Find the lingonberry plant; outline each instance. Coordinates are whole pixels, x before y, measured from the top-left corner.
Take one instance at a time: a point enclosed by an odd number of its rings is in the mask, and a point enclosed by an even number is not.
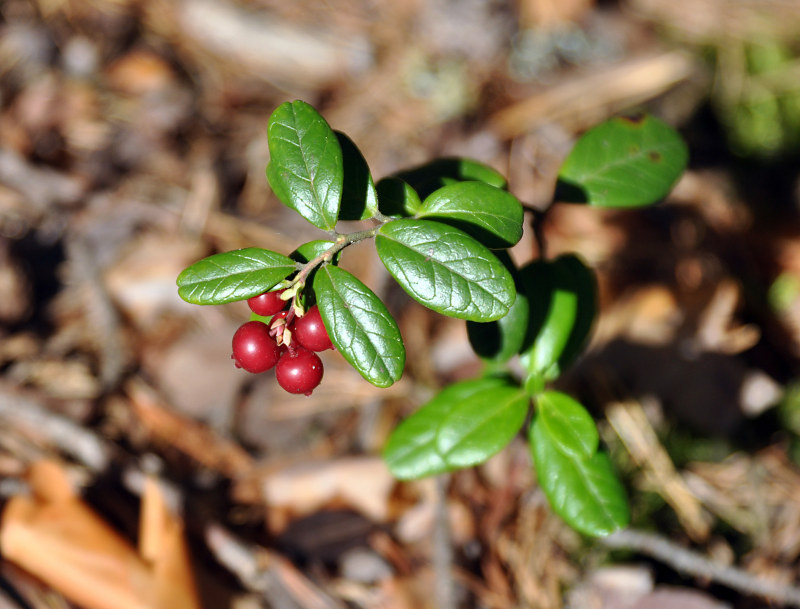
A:
[[[487,365],[481,377],[448,385],[394,430],[384,450],[385,461],[398,479],[419,478],[480,464],[506,446],[518,433],[535,407],[526,432],[538,479],[553,509],[571,526],[586,535],[603,536],[627,525],[629,515],[625,492],[600,444],[595,420],[581,404],[567,394],[548,388],[583,350],[597,313],[595,274],[574,254],[537,259],[517,268],[506,250],[520,241],[526,208],[507,189],[505,178],[486,165],[462,158],[442,159],[374,182],[364,158],[350,138],[332,128],[310,105],[298,100],[276,108],[268,123],[270,158],[266,176],[275,195],[329,238],[304,243],[288,255],[255,247],[215,254],[188,267],[178,277],[179,295],[195,304],[220,304],[247,299],[254,314],[235,334],[232,353],[237,365],[255,373],[275,367],[278,384],[291,393],[309,394],[322,381],[323,365],[317,353],[333,346],[369,383],[385,388],[401,378],[406,355],[398,326],[381,299],[355,276],[337,265],[343,251],[356,242],[373,240],[379,259],[399,285],[417,302],[441,314],[466,320],[470,343]],[[609,120],[582,135],[561,168],[555,200],[629,209],[654,203],[666,195],[686,166],[687,150],[680,136],[663,122],[645,114]],[[339,220],[365,220],[369,228],[344,234],[336,230]]]

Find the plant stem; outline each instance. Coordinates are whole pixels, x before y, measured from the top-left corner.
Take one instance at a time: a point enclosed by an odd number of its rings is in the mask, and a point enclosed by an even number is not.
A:
[[[382,224],[369,229],[346,234],[338,234],[333,244],[321,254],[312,259],[305,264],[287,287],[288,289],[298,285],[302,286],[310,273],[317,267],[323,264],[331,261],[336,254],[348,246],[366,239],[373,238],[382,225]]]

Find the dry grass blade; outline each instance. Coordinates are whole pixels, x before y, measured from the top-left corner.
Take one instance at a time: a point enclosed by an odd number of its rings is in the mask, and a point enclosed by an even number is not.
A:
[[[675,468],[671,459],[659,441],[656,434],[639,402],[632,400],[624,402],[615,402],[608,406],[606,413],[609,422],[622,441],[636,464],[643,468],[645,476],[650,486],[666,500],[675,510],[681,523],[691,538],[698,541],[706,540],[710,531],[710,518],[703,511],[700,503],[690,490]]]

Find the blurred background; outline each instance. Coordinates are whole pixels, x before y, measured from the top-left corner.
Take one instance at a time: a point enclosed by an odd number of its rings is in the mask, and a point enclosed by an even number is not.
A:
[[[174,279],[185,266],[215,252],[256,245],[284,253],[321,234],[274,198],[266,181],[268,115],[283,101],[303,98],[360,147],[376,179],[441,155],[468,155],[501,171],[520,200],[544,210],[550,203],[559,166],[577,137],[595,123],[622,112],[644,108],[681,130],[690,147],[690,167],[667,200],[645,211],[613,211],[555,205],[541,227],[551,253],[577,251],[598,271],[602,309],[590,350],[562,383],[592,410],[630,493],[634,524],[786,586],[800,576],[800,381],[800,5],[794,0],[341,0],[2,0],[0,12],[0,493],[8,503],[36,486],[25,475],[32,463],[54,458],[97,518],[135,546],[142,474],[158,477],[167,504],[182,516],[203,607],[440,607],[669,607],[758,607],[763,601],[674,571],[635,553],[616,553],[578,537],[548,512],[522,438],[484,466],[435,482],[395,484],[380,461],[379,452],[392,428],[440,386],[479,371],[462,322],[442,318],[405,299],[365,245],[346,250],[342,263],[385,299],[398,320],[410,356],[404,378],[390,389],[372,388],[334,352],[325,353],[326,378],[310,398],[287,395],[268,374],[255,377],[233,367],[229,339],[248,314],[246,306],[196,307],[178,299]],[[0,525],[2,607],[72,607],[73,591],[20,565],[2,543],[11,517]],[[522,263],[537,254],[530,228],[512,254]],[[88,606],[128,606],[106,591]],[[101,544],[79,550],[114,563]],[[66,536],[67,548],[80,547],[82,535]],[[437,605],[430,591],[445,583]]]

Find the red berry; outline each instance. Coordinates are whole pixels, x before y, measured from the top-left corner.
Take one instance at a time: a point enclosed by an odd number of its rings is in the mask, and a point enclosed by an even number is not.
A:
[[[309,309],[303,317],[296,318],[293,325],[292,335],[304,348],[317,352],[333,348],[333,346],[322,320],[318,307],[315,305]]]
[[[253,312],[259,315],[268,317],[274,315],[283,309],[287,303],[279,298],[283,290],[266,292],[251,298],[247,301],[250,308]]]
[[[311,395],[313,389],[317,387],[321,381],[323,374],[323,367],[322,362],[316,354],[301,347],[287,350],[281,357],[276,366],[276,377],[280,386],[289,393]]]
[[[241,367],[249,372],[258,373],[268,370],[275,366],[279,359],[281,351],[274,338],[270,336],[268,326],[260,321],[250,321],[239,327],[235,333],[232,340],[233,358],[237,367]]]

